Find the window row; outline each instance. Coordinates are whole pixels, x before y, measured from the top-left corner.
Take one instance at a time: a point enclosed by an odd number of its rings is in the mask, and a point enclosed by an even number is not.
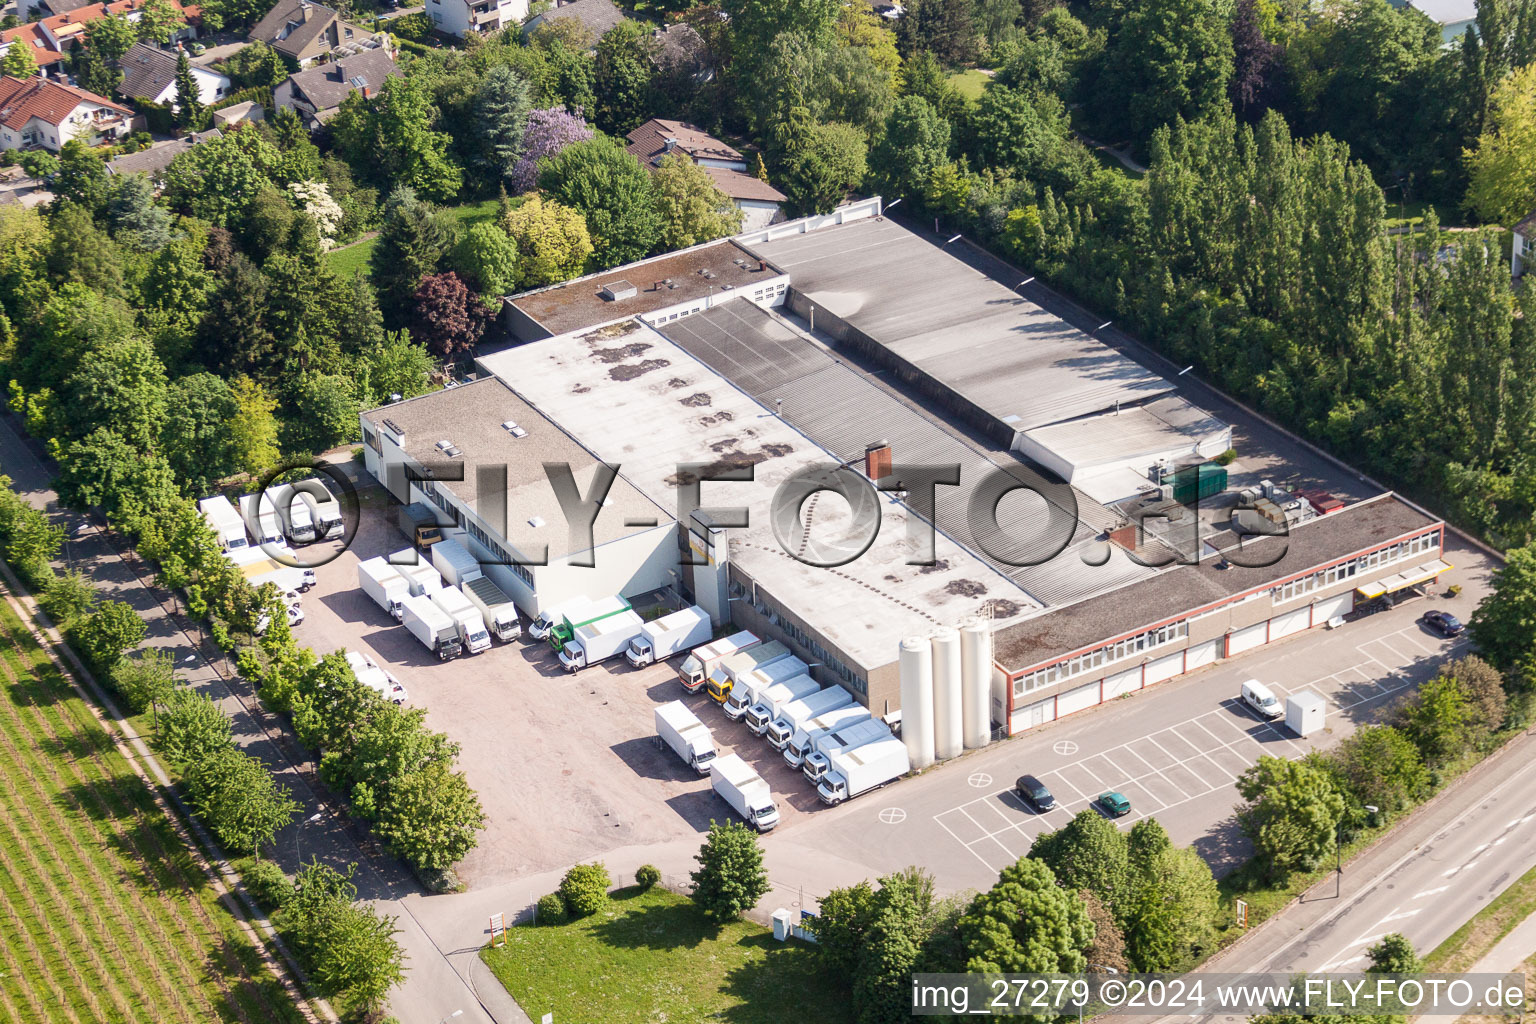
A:
[[[1025,675],[1014,683],[1014,695],[1020,696],[1026,693],[1059,683],[1118,661],[1155,649],[1184,638],[1190,633],[1188,620],[1181,620],[1104,646]]]
[[[1416,558],[1438,548],[1438,534],[1429,533],[1403,541],[1276,587],[1271,591],[1275,604],[1281,604],[1381,567]]]

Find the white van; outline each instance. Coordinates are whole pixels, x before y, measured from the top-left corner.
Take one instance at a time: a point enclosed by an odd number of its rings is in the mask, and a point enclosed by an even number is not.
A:
[[[1255,679],[1250,679],[1243,683],[1241,689],[1241,699],[1253,710],[1265,719],[1275,719],[1283,716],[1284,709],[1281,703],[1267,686]]]

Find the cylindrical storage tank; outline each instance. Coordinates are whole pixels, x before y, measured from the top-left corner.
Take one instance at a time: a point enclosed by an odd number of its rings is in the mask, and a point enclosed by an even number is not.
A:
[[[964,746],[968,749],[980,748],[988,744],[992,736],[991,713],[991,679],[993,671],[992,638],[989,622],[974,616],[961,623],[960,632],[962,675],[962,710]]]
[[[913,769],[921,769],[932,765],[935,759],[932,649],[929,640],[921,637],[910,637],[902,641],[899,658],[901,689],[901,733]]]
[[[935,753],[938,759],[945,760],[958,756],[962,752],[964,735],[963,720],[961,647],[959,633],[954,629],[946,627],[936,632],[931,639],[933,660]]]

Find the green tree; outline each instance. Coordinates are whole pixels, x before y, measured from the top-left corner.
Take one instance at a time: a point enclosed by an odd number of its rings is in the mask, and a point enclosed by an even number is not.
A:
[[[158,709],[166,705],[178,684],[173,655],[166,651],[154,648],[145,648],[134,656],[122,658],[112,670],[112,685],[136,715],[153,710],[158,725]]]
[[[84,355],[75,371],[61,386],[64,410],[63,418],[69,437],[80,438],[101,427],[109,429],[140,450],[152,449],[157,442],[167,414],[167,379],[164,367],[148,342],[135,336],[112,341]]]
[[[98,599],[93,582],[78,570],[71,570],[55,576],[48,581],[38,599],[39,603],[51,619],[61,628],[67,630],[93,610]]]
[[[109,16],[88,22],[85,29],[86,49],[109,64],[116,64],[139,39],[135,25],[125,17]]]
[[[225,376],[248,373],[269,367],[275,341],[266,320],[267,308],[267,280],[256,266],[242,253],[237,253],[212,289],[201,325],[198,352],[203,365]]]
[[[480,222],[471,226],[462,234],[452,250],[449,263],[467,283],[483,296],[490,298],[509,294],[514,290],[517,278],[518,248],[501,225],[493,222]]]
[[[125,652],[138,645],[146,635],[145,624],[128,604],[118,601],[107,601],[102,603],[86,618],[75,627],[70,639],[87,663],[100,672],[111,672]]]
[[[1530,677],[1536,669],[1536,547],[1521,547],[1507,552],[1505,562],[1492,573],[1491,591],[1474,612],[1469,623],[1470,632],[1481,653],[1490,663],[1505,670],[1518,669]]]
[[[569,869],[562,878],[558,892],[570,917],[588,917],[600,911],[608,904],[608,890],[613,882],[601,861],[588,864],[578,864]]]
[[[237,851],[254,853],[259,860],[261,848],[271,843],[277,832],[291,822],[299,809],[288,788],[279,784],[262,761],[232,747],[224,747],[190,764],[184,774],[192,802],[223,845]]]
[[[1475,728],[1472,711],[1465,693],[1457,680],[1442,673],[1423,684],[1419,689],[1406,697],[1394,710],[1394,723],[1417,748],[1425,763],[1432,768],[1439,767],[1463,754],[1469,744],[1480,737]]]
[[[376,1012],[390,988],[404,978],[404,954],[394,936],[399,933],[392,917],[383,917],[370,908],[353,905],[358,892],[351,881],[357,865],[350,865],[346,875],[315,860],[301,869],[294,880],[293,895],[283,906],[284,921],[291,922],[295,945],[323,994],[333,996],[345,993],[360,1002],[365,1012]]]
[[[1377,943],[1366,950],[1371,963],[1367,970],[1371,973],[1390,974],[1412,974],[1425,970],[1423,963],[1416,953],[1412,942],[1400,933],[1393,932],[1385,936]]]
[[[649,118],[655,102],[656,53],[649,29],[637,22],[626,19],[603,35],[597,44],[593,70],[596,122],[603,131],[622,136]]]
[[[476,162],[484,180],[493,185],[510,185],[513,168],[523,152],[523,138],[531,106],[531,93],[527,81],[508,65],[498,64],[491,67],[481,81],[473,102]]]
[[[1509,701],[1503,676],[1483,659],[1474,654],[1446,663],[1442,670],[1444,674],[1456,680],[1467,702],[1469,723],[1481,738],[1498,731],[1505,725]]]
[[[1429,777],[1415,744],[1398,729],[1385,725],[1369,725],[1358,730],[1341,744],[1334,759],[1342,779],[1357,803],[1379,807],[1389,812],[1409,807],[1428,791]]]
[[[909,55],[924,51],[932,54],[945,64],[953,66],[968,62],[974,57],[977,44],[976,30],[972,18],[972,4],[967,0],[914,0],[907,7],[897,27],[898,43],[903,54]]]
[[[379,803],[375,829],[392,851],[420,869],[448,870],[475,847],[477,833],[484,827],[485,816],[478,798],[461,772],[445,759],[435,759],[395,780]]]
[[[153,184],[145,174],[137,173],[114,176],[108,188],[107,212],[109,221],[118,240],[138,249],[152,251],[164,247],[172,238],[170,213],[155,202]]]
[[[48,272],[58,284],[78,283],[108,296],[121,296],[123,292],[123,266],[116,245],[95,223],[88,209],[71,202],[60,204],[53,214],[47,261]]]
[[[459,194],[463,175],[447,154],[449,135],[433,130],[434,110],[427,83],[422,76],[407,75],[387,77],[375,95],[365,98],[360,91],[349,95],[330,124],[338,146],[355,169],[371,171],[373,178],[408,186],[427,199],[447,202]]]
[[[699,868],[690,873],[693,884],[692,899],[702,912],[718,921],[733,920],[754,906],[768,890],[769,884],[756,834],[750,827],[736,822],[717,822],[712,820],[707,839],[696,856]]]
[[[205,116],[205,109],[198,84],[193,75],[190,60],[185,50],[179,53],[177,69],[175,75],[175,98],[174,103],[176,124],[185,131],[195,131],[202,128]]]
[[[139,40],[149,41],[165,47],[175,35],[186,27],[186,19],[178,8],[167,0],[146,0],[137,10],[137,20],[132,24]]]
[[[870,925],[879,908],[877,893],[868,881],[864,880],[851,887],[830,890],[819,902],[817,914],[810,926],[817,939],[817,953],[826,963],[831,973],[844,977],[851,977],[860,957]]]
[[[354,390],[354,381],[340,376],[306,371],[298,375],[289,385],[289,401],[294,413],[285,419],[283,448],[288,451],[303,452],[321,452],[356,437],[359,427],[358,419],[359,407]]]
[[[1074,891],[1084,889],[1094,893],[1118,914],[1127,895],[1129,866],[1129,847],[1125,834],[1091,807],[1077,813],[1068,825],[1057,831],[1042,833],[1031,846],[1028,857],[1045,863],[1060,884]]]
[[[403,320],[411,299],[425,277],[436,272],[452,244],[452,230],[433,207],[417,198],[410,188],[397,188],[386,203],[383,222],[371,255],[372,279],[379,293],[379,300],[385,312],[397,322]]]
[[[800,214],[828,212],[842,202],[849,190],[864,179],[867,169],[865,140],[857,128],[847,124],[814,122],[806,108],[791,94],[776,126],[768,150],[780,186],[786,194],[794,211]]]
[[[859,967],[853,978],[853,1004],[858,1021],[869,1023],[909,1019],[911,1004],[911,978],[921,953],[923,912],[910,892],[899,887],[888,893],[884,889],[869,923],[859,955]]]
[[[272,88],[290,76],[282,55],[262,40],[254,40],[237,50],[224,61],[222,69],[238,87],[245,88],[255,87]]]
[[[1082,951],[1093,941],[1092,925],[1077,892],[1059,885],[1043,860],[1024,858],[1002,870],[998,881],[990,890],[977,896],[957,926],[967,957],[967,971],[1051,973],[1084,971],[1086,964]]]
[[[1078,891],[1093,929],[1093,941],[1083,950],[1090,969],[1102,973],[1108,971],[1123,973],[1131,970],[1124,934],[1111,911],[1099,897],[1088,889]]]
[[[1323,769],[1308,762],[1265,756],[1236,779],[1238,791],[1247,803],[1237,809],[1238,824],[1254,846],[1268,877],[1282,877],[1292,870],[1311,868],[1336,844],[1335,832],[1344,814],[1344,801]]]
[[[250,125],[242,125],[226,131],[222,138],[207,140],[178,155],[165,170],[163,181],[163,194],[171,207],[222,227],[235,226],[264,186],[272,183],[268,173],[281,162],[281,154]]]
[[[661,234],[662,224],[650,175],[629,152],[611,138],[599,137],[567,146],[541,167],[539,184],[558,201],[583,213],[594,245],[593,261],[601,266],[613,266],[639,260],[655,246]]]
[[[166,416],[160,437],[165,456],[185,489],[196,495],[208,494],[218,481],[244,468],[237,457],[233,433],[240,410],[230,385],[217,376],[207,373],[197,373],[176,379],[169,386]]]
[[[228,718],[211,699],[188,687],[177,687],[166,697],[155,743],[172,763],[179,766],[193,765],[215,755],[222,750],[231,749],[231,726]]]
[[[871,174],[886,195],[892,197],[920,194],[933,170],[947,158],[951,128],[925,99],[915,96],[905,96],[897,100],[880,140],[868,155]]]
[[[174,475],[169,466],[158,453],[137,448],[109,429],[99,427],[81,439],[65,446],[59,460],[61,470],[55,484],[61,499],[69,507],[81,508],[99,507],[111,518],[129,521],[170,504],[176,498]]]
[[[1143,971],[1174,971],[1188,969],[1215,945],[1214,922],[1219,909],[1219,892],[1209,866],[1194,850],[1174,848],[1160,824],[1148,818],[1133,826],[1129,839],[1131,872],[1129,905],[1122,919],[1125,926],[1125,953],[1136,968]]]
[[[362,389],[364,405],[376,406],[389,401],[393,395],[408,398],[423,394],[431,389],[429,377],[436,364],[423,347],[412,342],[407,331],[395,331],[384,334],[379,341],[365,347],[356,356],[356,375]]]
[[[521,287],[530,288],[566,280],[580,274],[594,250],[586,221],[582,214],[555,201],[535,195],[509,213],[506,220],[507,233],[516,246],[519,258],[517,278]]]
[[[29,46],[25,45],[25,36],[19,41],[15,42],[7,48],[0,60],[0,74],[26,80],[37,76],[38,66]]]
[[[684,154],[674,153],[663,157],[652,177],[658,210],[662,221],[660,247],[669,250],[681,249],[741,231],[743,211],[715,185],[708,173]]]
[[[278,404],[276,400],[268,396],[261,384],[247,376],[240,376],[231,383],[230,388],[236,411],[230,426],[231,455],[235,465],[248,472],[256,472],[277,465],[280,455],[278,444],[278,423],[275,414]]]

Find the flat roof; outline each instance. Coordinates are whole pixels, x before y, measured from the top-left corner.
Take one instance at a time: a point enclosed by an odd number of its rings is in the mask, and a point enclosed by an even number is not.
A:
[[[404,433],[404,454],[423,465],[462,464],[464,480],[436,480],[439,484],[487,520],[491,513],[480,510],[486,495],[481,493],[477,467],[506,466],[507,477],[506,531],[486,522],[523,554],[532,555],[531,548],[547,545],[552,559],[572,554],[566,519],[543,467],[546,462],[569,464],[580,493],[588,494],[599,459],[493,376],[372,410],[362,415],[376,429],[385,429],[386,421]],[[673,521],[670,510],[657,505],[621,475],[613,483],[593,527],[594,543],[601,545]],[[435,446],[446,439],[463,453],[452,459]],[[527,433],[519,438],[502,425],[514,421]]]
[[[798,470],[841,461],[677,345],[636,319],[585,334],[545,339],[478,358],[483,369],[503,376],[528,402],[556,420],[603,459],[621,464],[621,473],[656,502],[676,512],[679,462],[755,465],[755,482],[705,482],[701,494],[705,506],[748,508],[750,526],[727,531],[731,561],[866,671],[895,662],[901,638],[953,624],[979,611],[993,596],[1014,592],[1013,608],[994,606],[994,622],[1008,623],[1036,610],[1021,593],[959,545],[939,535],[934,566],[908,565],[919,549],[907,539],[905,511],[893,499],[882,503],[882,526],[871,548],[851,563],[833,569],[807,565],[786,552],[775,535],[770,518],[771,501],[778,486]],[[846,534],[852,512],[841,499],[823,493],[816,503],[811,534],[818,540]]]
[[[1007,427],[1016,430],[1042,426],[1133,403],[1174,390],[1174,384],[1017,294],[888,218],[869,218],[750,244],[749,248],[789,273],[793,290],[852,326],[901,361],[917,369]]]
[[[1207,557],[1197,565],[1181,565],[1153,578],[1075,605],[1057,609],[995,632],[994,658],[1010,672],[1019,671],[1183,615],[1243,593],[1420,532],[1441,523],[1389,492],[1292,527],[1288,537],[1263,538],[1244,546],[1243,559],[1253,565],[1284,551],[1272,565],[1251,569],[1233,564],[1217,570],[1219,559]]]
[[[1177,396],[1169,395],[1138,406],[1124,407],[1117,411],[1027,430],[1024,436],[1078,468],[1100,464],[1149,457],[1213,440],[1228,432],[1230,428],[1214,416]]]
[[[1109,563],[1088,571],[1081,556],[1090,547],[1097,549],[1100,531],[1119,524],[1122,518],[1077,491],[1075,505],[1059,503],[1050,511],[1040,499],[1022,494],[998,506],[998,531],[1012,551],[1049,551],[1061,543],[1052,539],[1072,515],[1076,520],[1067,549],[1037,566],[1013,566],[986,555],[973,532],[968,509],[984,476],[1000,470],[1027,484],[1044,485],[1041,475],[1030,466],[1008,455],[993,457],[971,444],[924,410],[909,405],[809,339],[782,318],[748,301],[736,300],[661,326],[658,330],[842,461],[861,463],[868,444],[884,441],[891,445],[893,462],[960,466],[960,485],[935,488],[934,520],[938,528],[1005,579],[983,583],[991,597],[1014,602],[1027,598],[1041,605],[1066,604],[1155,574],[1158,570],[1137,564],[1116,549]],[[1001,540],[992,536],[987,545],[997,550]]]
[[[715,293],[746,287],[783,273],[770,264],[760,269],[760,257],[725,239],[510,297],[505,300],[554,336],[660,310]],[[607,285],[624,282],[634,285],[637,293],[627,298],[608,301],[600,294]]]

